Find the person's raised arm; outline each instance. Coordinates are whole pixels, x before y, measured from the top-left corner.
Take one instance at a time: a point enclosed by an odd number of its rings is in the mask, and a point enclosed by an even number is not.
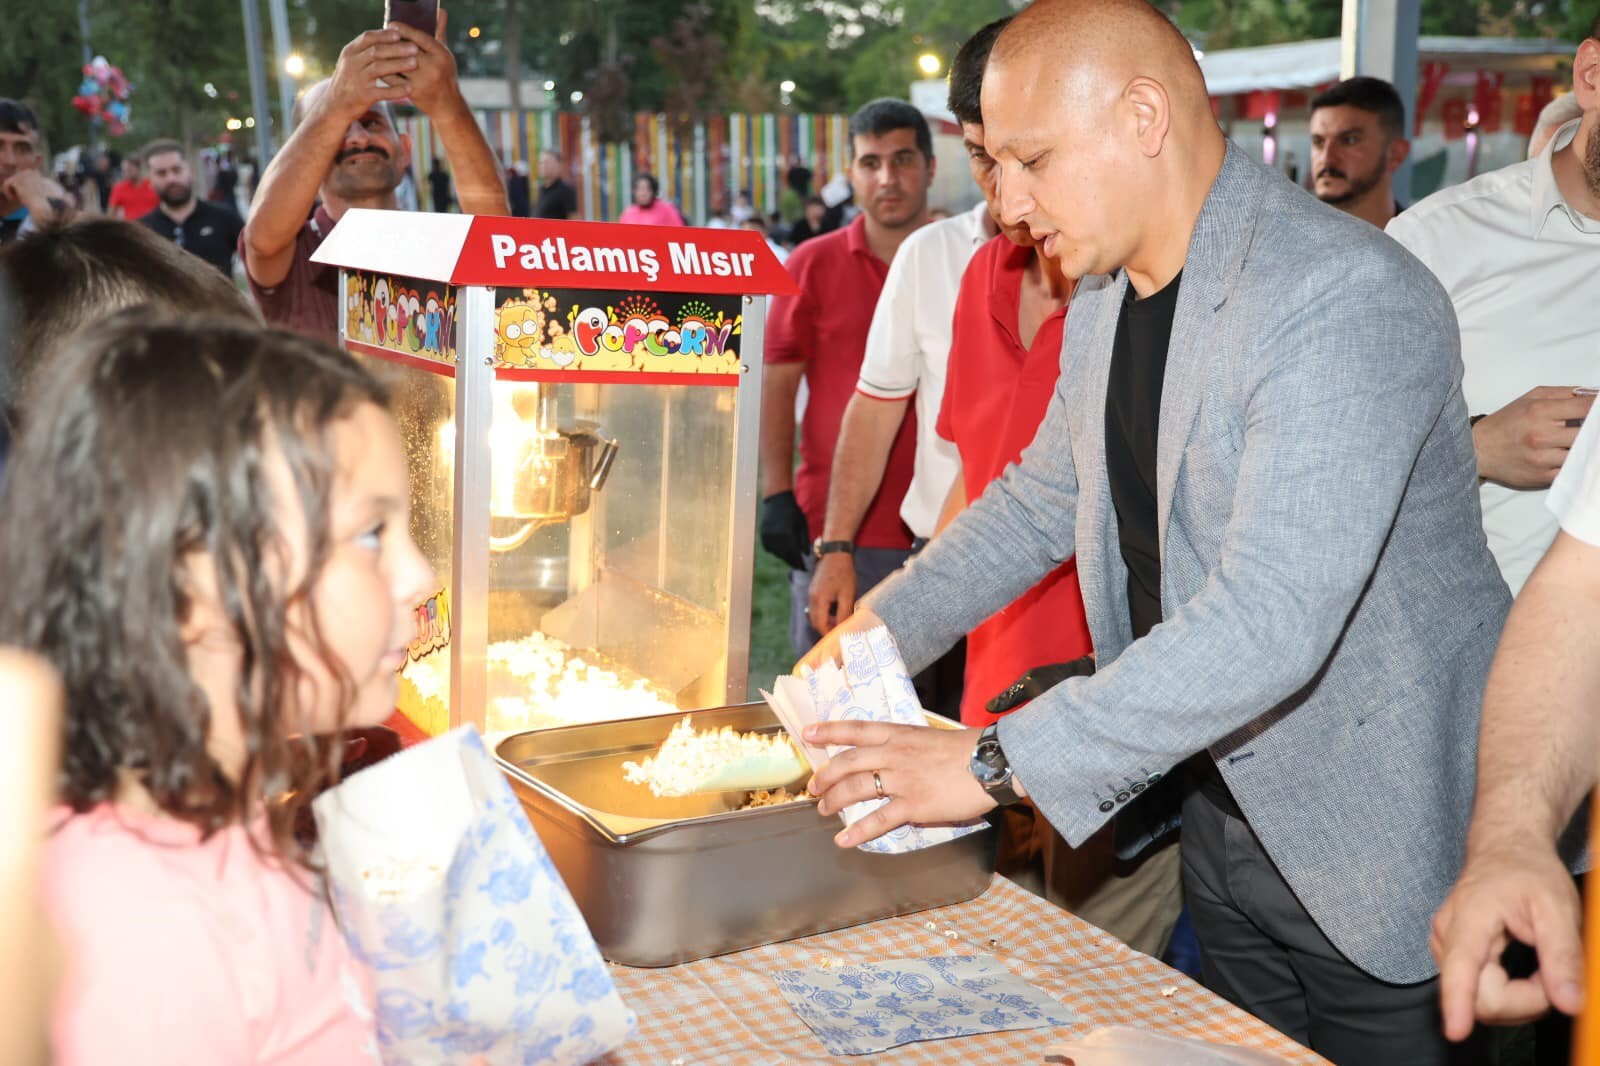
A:
[[[440,11],[439,38],[433,38],[408,25],[396,23],[389,26],[417,49],[416,69],[408,74],[409,97],[414,105],[429,117],[448,157],[455,183],[457,201],[463,214],[509,215],[504,178],[482,131],[460,91],[455,60],[442,39],[446,25],[445,13]]]
[[[1600,549],[1563,532],[1532,574],[1508,617],[1487,683],[1481,725],[1478,785],[1464,870],[1435,919],[1432,946],[1441,968],[1441,995],[1446,1036],[1461,1040],[1473,1029],[1474,1017],[1490,1024],[1518,1024],[1554,1007],[1573,1015],[1581,1005],[1580,905],[1577,890],[1557,851],[1556,842],[1596,780],[1600,730],[1600,655]],[[1511,981],[1500,965],[1500,955],[1512,938],[1537,949],[1538,973]]]
[[[407,83],[395,77],[417,67],[418,48],[393,28],[365,32],[343,47],[332,77],[322,91],[316,92],[295,130],[261,176],[243,240],[246,272],[258,285],[269,288],[282,282],[292,266],[297,235],[312,210],[322,183],[339,152],[349,127],[378,101],[404,98],[408,93]]]

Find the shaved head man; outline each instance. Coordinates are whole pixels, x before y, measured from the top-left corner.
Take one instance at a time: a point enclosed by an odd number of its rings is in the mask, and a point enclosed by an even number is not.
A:
[[[1188,42],[1165,17],[1144,2],[1083,4],[1037,4],[1025,11],[995,46],[982,88],[986,141],[991,156],[999,162],[1004,225],[1025,225],[1072,278],[1125,269],[1140,296],[1160,289],[1181,270],[1195,218],[1221,166],[1226,142],[1211,113],[1204,82]],[[1059,106],[1038,107],[1040,100],[1055,101]]]
[[[1071,677],[985,730],[943,731],[838,721],[813,728],[810,740],[848,747],[811,781],[824,815],[879,794],[892,800],[838,836],[852,847],[903,824],[960,821],[1027,796],[1073,847],[1111,818],[1122,855],[1131,856],[1180,822],[1183,876],[1207,985],[1338,1064],[1472,1062],[1476,1047],[1451,1047],[1442,1034],[1428,924],[1462,858],[1484,677],[1510,600],[1478,527],[1458,340],[1448,299],[1429,272],[1374,227],[1322,203],[1232,146],[1218,128],[1189,42],[1144,0],[1041,0],[1017,16],[995,45],[983,80],[982,107],[1002,226],[1025,227],[1079,284],[1072,300],[1055,396],[1030,448],[901,573],[873,591],[835,634],[885,624],[914,671],[1074,553],[1097,664],[1092,676]],[[838,656],[833,633],[807,659]]]

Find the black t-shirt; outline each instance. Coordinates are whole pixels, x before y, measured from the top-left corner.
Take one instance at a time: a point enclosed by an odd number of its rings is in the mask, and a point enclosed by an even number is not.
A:
[[[198,199],[193,212],[183,222],[176,222],[159,208],[138,219],[142,224],[210,263],[224,274],[231,277],[235,252],[244,223],[238,214],[222,204]]]
[[[1127,589],[1134,640],[1144,637],[1161,619],[1161,565],[1156,497],[1156,449],[1163,382],[1171,329],[1182,273],[1160,291],[1140,300],[1129,284],[1117,326],[1106,401],[1106,453],[1110,490],[1117,517],[1121,552],[1128,570]]]
[[[1120,550],[1128,571],[1127,589],[1133,638],[1140,639],[1161,622],[1161,560],[1157,501],[1157,446],[1163,386],[1172,325],[1182,276],[1180,272],[1164,289],[1139,300],[1131,285],[1127,289],[1116,332],[1106,403],[1106,454],[1110,492],[1117,517]],[[1185,761],[1188,780],[1218,807],[1235,817],[1243,817],[1209,754],[1203,751]]]
[[[572,185],[559,178],[551,183],[540,187],[539,195],[533,211],[533,217],[544,219],[570,219],[576,217],[578,208],[576,192]]]

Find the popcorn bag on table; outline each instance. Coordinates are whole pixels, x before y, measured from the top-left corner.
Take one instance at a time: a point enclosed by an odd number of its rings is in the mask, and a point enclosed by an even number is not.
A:
[[[355,775],[313,802],[337,920],[354,956],[368,967],[376,990],[376,1019],[380,1051],[387,1066],[464,1063],[481,1054],[494,1066],[537,1063],[572,1066],[594,1060],[630,1037],[636,1020],[620,999],[586,924],[505,779],[475,731],[466,727],[421,743]]]

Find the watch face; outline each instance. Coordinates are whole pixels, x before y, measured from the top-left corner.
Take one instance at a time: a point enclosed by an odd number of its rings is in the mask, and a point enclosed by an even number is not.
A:
[[[984,784],[990,784],[1003,780],[1009,771],[1009,764],[996,740],[986,739],[979,743],[974,752],[972,769],[975,776]]]

